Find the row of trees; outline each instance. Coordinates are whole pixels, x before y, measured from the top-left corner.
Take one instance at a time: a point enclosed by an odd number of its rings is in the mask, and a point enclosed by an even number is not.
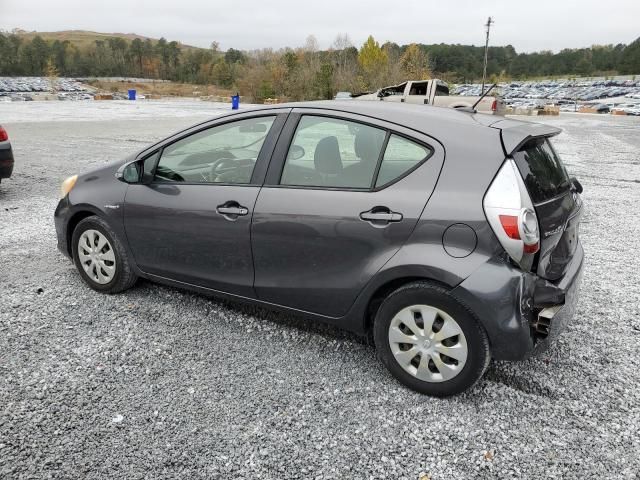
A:
[[[415,44],[400,46],[390,41],[380,45],[371,35],[359,49],[354,46],[347,35],[339,35],[328,50],[320,50],[314,37],[310,36],[301,48],[276,50],[268,49],[246,52],[231,48],[223,53],[214,41],[208,49],[184,47],[175,41],[140,39],[129,41],[119,37],[96,40],[88,47],[81,47],[69,41],[45,41],[39,35],[30,40],[16,33],[0,33],[0,75],[46,75],[54,69],[60,76],[130,76],[167,79],[191,83],[210,84],[236,89],[258,101],[268,97],[285,97],[292,100],[330,98],[337,90],[362,91],[410,79],[427,78],[434,75],[452,82],[463,83],[477,81],[482,75],[484,48],[475,46],[438,44],[434,45]],[[556,53],[548,51],[518,54],[512,46],[489,48],[488,74],[492,79],[501,80],[543,77],[606,74],[640,74],[640,38],[628,45],[618,44],[579,49],[566,49]]]

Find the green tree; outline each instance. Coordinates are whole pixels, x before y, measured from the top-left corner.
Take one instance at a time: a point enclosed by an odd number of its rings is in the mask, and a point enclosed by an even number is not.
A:
[[[26,72],[35,75],[43,75],[49,58],[49,45],[38,35],[36,35],[31,42],[26,44],[23,50],[23,64],[25,64]]]
[[[8,34],[6,35],[0,32],[0,74],[7,75],[18,75],[23,73],[21,58],[22,39],[17,35],[13,34]]]
[[[127,55],[128,45],[126,41],[119,37],[111,37],[107,39],[107,44],[110,51],[109,53],[112,61],[112,71],[115,75],[122,76],[126,75],[127,71]]]
[[[144,52],[144,48],[142,40],[136,37],[129,46],[129,55],[133,62],[135,66],[133,71],[137,73],[137,75],[142,75],[143,67]]]
[[[155,46],[155,50],[156,54],[160,61],[160,68],[161,78],[166,78],[169,76],[170,64],[170,55],[167,40],[162,36],[158,41]]]
[[[231,66],[222,58],[220,58],[214,63],[212,70],[212,78],[214,83],[221,86],[228,88],[232,87],[234,78]]]
[[[328,63],[322,63],[319,71],[316,75],[316,86],[318,90],[320,97],[326,99],[332,99],[334,94],[333,87],[333,76],[334,70],[332,65]]]
[[[620,73],[627,74],[635,74],[640,73],[640,37],[633,42],[625,47],[622,51],[620,61]]]
[[[171,78],[175,79],[176,73],[178,69],[180,62],[181,50],[179,44],[175,41],[170,41],[167,47],[169,67],[171,74]]]
[[[243,64],[246,62],[246,55],[242,52],[233,48],[229,48],[225,54],[225,61],[230,64],[238,63]]]
[[[60,74],[64,75],[68,74],[69,67],[68,62],[69,58],[68,51],[70,43],[68,40],[62,41],[56,40],[51,44],[50,55],[54,63],[57,70]]]

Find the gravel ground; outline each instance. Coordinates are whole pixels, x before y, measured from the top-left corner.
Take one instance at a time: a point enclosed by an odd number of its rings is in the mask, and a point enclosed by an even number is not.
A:
[[[179,128],[220,112],[220,107],[186,103],[136,105],[141,117],[122,115],[117,104],[52,103],[0,105],[0,121],[10,133],[17,160],[14,177],[0,186],[0,478],[377,478],[381,479],[540,478],[638,478],[640,474],[640,280],[638,256],[640,249],[640,119],[568,115],[545,120],[566,129],[556,142],[570,170],[584,183],[587,210],[582,229],[587,264],[576,318],[558,342],[543,356],[519,363],[493,362],[484,379],[473,390],[452,399],[434,399],[411,392],[395,382],[376,359],[374,349],[353,336],[332,328],[256,309],[221,303],[203,296],[142,282],[124,294],[104,297],[85,286],[69,261],[57,252],[52,217],[60,181],[68,175],[114,160]]]

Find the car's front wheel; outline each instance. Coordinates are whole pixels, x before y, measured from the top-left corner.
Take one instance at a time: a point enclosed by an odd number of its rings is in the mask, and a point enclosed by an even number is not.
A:
[[[103,219],[97,216],[90,216],[80,221],[74,230],[72,237],[72,252],[74,262],[83,280],[93,289],[105,293],[115,293],[131,288],[138,278],[133,271],[127,257],[126,251],[115,233]]]
[[[470,311],[444,288],[425,282],[416,282],[403,286],[392,293],[384,300],[377,313],[374,325],[374,338],[378,355],[389,370],[401,383],[418,392],[436,396],[447,396],[459,393],[473,386],[483,375],[490,361],[490,352],[488,338],[483,328]]]

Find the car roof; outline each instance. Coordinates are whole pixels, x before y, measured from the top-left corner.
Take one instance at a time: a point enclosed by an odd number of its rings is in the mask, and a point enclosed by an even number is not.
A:
[[[325,101],[313,101],[279,104],[276,108],[294,108],[319,109],[363,115],[397,124],[419,131],[427,133],[434,124],[453,124],[475,126],[490,126],[501,118],[493,115],[476,113],[476,114],[450,108],[411,104],[375,101],[349,100],[345,101],[333,100]],[[265,108],[274,108],[271,104]]]
[[[511,153],[523,142],[532,137],[557,135],[562,130],[548,125],[510,118],[506,120],[504,116],[469,112],[452,108],[400,103],[350,100],[346,101],[329,100],[331,101],[316,101],[279,104],[278,108],[301,108],[353,113],[386,121],[429,135],[441,141],[457,141],[461,138],[469,139],[484,135],[494,138],[497,131],[501,133],[502,140],[506,153]],[[274,108],[273,104],[265,108]]]
[[[349,100],[345,101],[335,100],[296,102],[273,105],[260,105],[218,117],[203,123],[217,120],[223,117],[229,119],[238,114],[264,111],[287,110],[298,108],[313,110],[322,110],[356,114],[389,122],[424,134],[444,143],[459,142],[461,138],[471,142],[476,142],[483,137],[495,140],[497,135],[506,154],[510,154],[521,144],[532,137],[557,135],[562,130],[548,125],[510,118],[506,120],[504,116],[470,112],[447,107],[385,102]]]

